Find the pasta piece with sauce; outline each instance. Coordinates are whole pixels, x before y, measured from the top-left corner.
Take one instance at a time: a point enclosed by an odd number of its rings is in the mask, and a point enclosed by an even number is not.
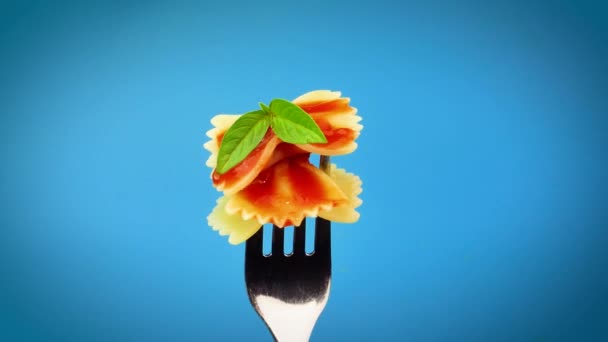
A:
[[[291,144],[283,142],[269,129],[261,142],[244,160],[224,174],[219,174],[214,170],[220,145],[224,134],[240,115],[218,115],[210,121],[215,127],[206,133],[211,140],[203,145],[211,154],[207,161],[206,165],[212,169],[211,178],[216,189],[224,193],[208,218],[208,224],[222,235],[229,235],[229,243],[234,244],[241,243],[253,235],[263,224],[270,223],[280,227],[300,224],[305,217],[322,217],[335,222],[352,223],[358,221],[359,215],[355,209],[363,203],[358,196],[361,192],[361,180],[356,176],[332,164],[328,175],[309,162],[310,153],[317,153],[327,155],[341,155],[353,152],[357,147],[355,140],[363,127],[358,122],[362,119],[356,115],[356,109],[349,105],[349,99],[340,97],[340,92],[314,91],[296,98],[293,102],[307,112],[319,126],[329,142],[322,144]]]

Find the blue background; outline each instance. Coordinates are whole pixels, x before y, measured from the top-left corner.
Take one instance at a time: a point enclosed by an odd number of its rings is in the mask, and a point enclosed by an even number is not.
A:
[[[13,1],[0,4],[0,341],[141,341],[270,340],[266,329],[247,301],[243,276],[243,245],[233,247],[209,228],[205,220],[219,194],[211,187],[203,145],[214,114],[246,112],[275,97],[292,98],[314,89],[342,90],[365,119],[358,152],[333,160],[364,179],[362,218],[354,225],[334,224],[334,276],[330,300],[312,336],[312,341],[608,341],[608,117],[608,8],[600,2],[527,1],[523,2],[332,2],[105,2]]]

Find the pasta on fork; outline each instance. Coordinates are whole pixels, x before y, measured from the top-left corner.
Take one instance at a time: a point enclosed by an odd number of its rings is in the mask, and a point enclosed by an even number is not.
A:
[[[210,140],[203,145],[210,153],[206,165],[211,168],[211,179],[214,187],[223,194],[208,217],[208,224],[221,235],[229,235],[229,244],[240,244],[258,231],[262,225],[269,223],[281,228],[288,226],[298,226],[305,217],[321,217],[334,222],[353,223],[359,219],[359,213],[355,210],[363,203],[358,196],[362,191],[360,178],[332,164],[328,175],[309,161],[311,154],[334,156],[349,154],[357,149],[356,140],[363,127],[359,122],[361,118],[354,107],[350,106],[350,99],[342,97],[340,92],[319,90],[307,93],[291,101],[312,118],[325,136],[327,142],[299,144],[284,142],[271,127],[266,131],[258,145],[238,164],[222,174],[216,168],[221,144],[226,133],[242,115],[216,115],[211,121],[213,128],[206,133]]]

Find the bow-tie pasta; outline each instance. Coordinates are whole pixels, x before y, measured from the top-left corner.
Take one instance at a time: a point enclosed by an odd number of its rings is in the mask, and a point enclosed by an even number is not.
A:
[[[233,168],[222,174],[217,173],[215,169],[219,149],[223,136],[240,115],[217,115],[211,121],[213,128],[206,133],[210,140],[203,145],[211,154],[205,165],[212,168],[211,177],[214,187],[224,193],[208,217],[208,224],[222,235],[229,235],[230,244],[238,244],[248,239],[264,224],[271,223],[279,227],[299,225],[305,217],[314,217],[319,216],[334,222],[352,223],[358,221],[359,215],[355,209],[363,202],[357,197],[361,192],[361,180],[355,175],[337,167],[334,163],[327,174],[309,162],[310,153],[332,156],[348,154],[357,148],[356,140],[362,128],[357,110],[349,105],[350,99],[341,97],[341,93],[321,90],[307,93],[292,101],[312,117],[327,138],[327,143],[315,144],[291,144],[281,141],[270,128],[263,139],[247,157]]]

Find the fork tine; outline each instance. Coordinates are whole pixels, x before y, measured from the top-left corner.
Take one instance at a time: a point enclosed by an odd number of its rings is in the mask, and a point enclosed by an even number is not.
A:
[[[305,253],[305,249],[306,233],[305,235],[306,227],[306,218],[304,218],[299,226],[294,226],[293,247],[293,255],[302,255]]]
[[[259,257],[263,255],[263,226],[261,226],[259,230],[252,236],[246,240],[246,247],[245,249],[246,259],[252,260],[252,258]]]
[[[315,221],[315,242],[314,253],[327,259],[327,260],[331,260],[331,222],[327,220],[320,217],[317,217]],[[330,157],[321,154],[319,162],[319,168],[327,174],[329,175],[331,170]]]
[[[315,224],[315,254],[325,256],[331,254],[331,222],[327,220],[317,216]]]
[[[279,228],[275,225],[273,225],[272,244],[272,250],[271,254],[275,256],[278,256],[284,254],[284,229]]]

